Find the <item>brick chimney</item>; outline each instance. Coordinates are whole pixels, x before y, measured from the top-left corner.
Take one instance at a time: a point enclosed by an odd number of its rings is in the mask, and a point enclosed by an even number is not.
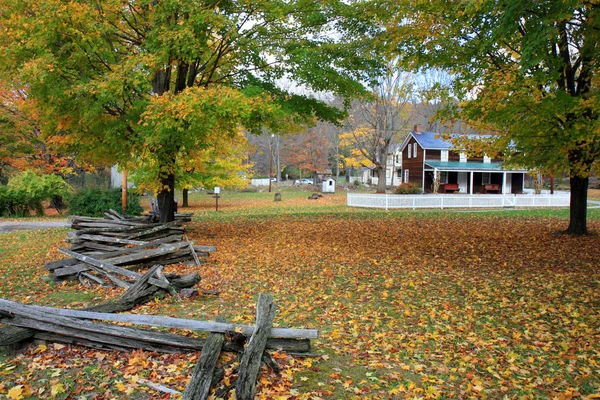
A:
[[[414,125],[413,131],[418,134],[420,134],[422,132],[422,128],[421,124],[418,124]]]

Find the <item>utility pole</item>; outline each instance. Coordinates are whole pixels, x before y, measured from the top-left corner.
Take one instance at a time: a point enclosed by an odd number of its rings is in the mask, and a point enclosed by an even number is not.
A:
[[[274,134],[271,134],[269,141],[269,148],[270,152],[269,161],[269,193],[271,193],[272,189],[272,182],[271,178],[272,178],[273,158],[273,145],[272,141],[274,137]]]
[[[124,215],[126,213],[127,203],[127,171],[123,169],[122,174],[122,211]]]

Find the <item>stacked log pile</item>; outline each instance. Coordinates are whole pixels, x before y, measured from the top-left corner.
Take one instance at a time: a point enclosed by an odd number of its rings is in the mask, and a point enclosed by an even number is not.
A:
[[[91,284],[114,285],[127,288],[142,276],[137,270],[158,264],[165,265],[190,261],[199,266],[216,248],[212,246],[196,246],[184,236],[184,229],[179,221],[164,223],[149,223],[147,219],[139,218],[126,218],[111,210],[105,214],[108,218],[78,217],[71,217],[71,227],[75,230],[69,233],[67,242],[72,244],[70,249],[58,249],[70,258],[45,263],[45,267],[49,272],[51,277],[56,280],[79,279],[82,284],[87,285]],[[155,278],[150,278],[154,283],[160,285]]]
[[[266,350],[277,349],[299,354],[309,355],[310,339],[318,337],[318,331],[309,329],[271,328],[277,307],[270,296],[261,294],[257,303],[256,326],[232,324],[221,322],[198,321],[167,317],[126,314],[113,314],[25,305],[6,300],[0,299],[0,322],[32,331],[36,339],[107,349],[126,350],[140,349],[162,352],[186,352],[201,351],[201,356],[182,399],[208,399],[212,387],[216,397],[222,397],[235,386],[237,399],[252,399],[261,361],[277,371],[277,364]],[[223,376],[224,366],[216,367],[222,351],[237,352],[239,361],[236,379],[228,385],[218,383]],[[155,331],[111,324],[106,321],[211,332],[206,341],[171,333]]]
[[[101,313],[117,313],[131,310],[138,305],[146,303],[154,299],[162,297],[170,293],[168,289],[152,284],[150,277],[154,275],[161,266],[156,266],[152,268],[141,278],[117,299],[108,301],[101,304],[82,309],[86,311]],[[0,329],[0,347],[11,347],[18,348],[24,343],[35,337],[41,340],[40,332],[24,327],[13,326],[4,327]],[[198,273],[192,273],[181,277],[171,277],[169,290],[173,288],[177,290],[190,288],[200,282],[200,277]]]

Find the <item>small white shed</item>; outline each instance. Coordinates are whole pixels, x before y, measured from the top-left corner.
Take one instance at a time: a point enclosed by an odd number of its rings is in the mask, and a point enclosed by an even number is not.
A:
[[[331,178],[327,178],[322,180],[322,192],[325,193],[335,193],[335,180]]]

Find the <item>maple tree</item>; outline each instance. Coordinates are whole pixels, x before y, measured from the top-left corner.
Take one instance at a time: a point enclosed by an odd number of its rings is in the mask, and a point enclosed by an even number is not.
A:
[[[72,157],[56,151],[52,143],[47,142],[42,134],[35,102],[28,98],[26,91],[23,87],[13,87],[5,82],[0,81],[0,176],[10,175],[17,171],[22,171],[28,169],[33,169],[41,173],[55,173],[64,176],[70,174],[77,167]]]
[[[247,176],[251,171],[252,165],[246,162],[246,155],[249,147],[246,137],[241,129],[229,142],[222,141],[215,146],[208,149],[202,149],[191,152],[189,159],[179,160],[180,170],[177,174],[176,187],[183,189],[183,207],[189,206],[188,199],[188,190],[197,187],[212,189],[216,186],[231,189],[247,187],[248,183]]]
[[[302,171],[309,171],[313,177],[316,176],[317,171],[326,170],[329,164],[328,161],[329,147],[326,139],[316,127],[306,128],[304,133],[297,134],[289,138],[284,148],[284,154],[288,163],[296,166]]]
[[[454,75],[453,95],[461,101],[448,110],[449,117],[460,118],[480,130],[497,134],[489,152],[501,151],[509,163],[524,165],[532,168],[569,173],[571,193],[570,220],[566,233],[587,234],[586,220],[588,180],[590,173],[600,157],[600,132],[597,115],[600,109],[599,72],[600,7],[599,2],[584,0],[521,2],[508,1],[449,2],[441,0],[426,2],[414,0],[400,3],[390,2],[393,17],[387,33],[394,57],[399,57],[407,67],[418,70],[437,67]]]
[[[295,81],[307,88],[318,91],[332,91],[350,99],[363,91],[362,82],[377,71],[377,59],[365,49],[372,49],[366,37],[374,26],[369,14],[355,5],[336,0],[327,2],[266,0],[255,2],[231,1],[167,1],[141,0],[124,3],[120,0],[68,2],[60,1],[2,0],[2,64],[4,79],[27,84],[28,96],[38,101],[43,130],[61,139],[65,147],[92,161],[117,162],[127,170],[140,169],[149,180],[145,185],[155,187],[163,221],[173,220],[173,201],[178,159],[185,159],[198,149],[206,149],[235,135],[239,126],[258,133],[263,126],[276,133],[315,117],[331,120],[341,119],[343,112],[320,101],[278,88],[277,81],[283,78]]]
[[[373,100],[368,102],[360,102],[356,104],[355,110],[348,122],[351,130],[342,135],[342,143],[351,147],[351,156],[344,159],[347,164],[355,167],[362,166],[372,166],[378,178],[376,193],[386,193],[386,176],[387,160],[390,147],[399,137],[401,132],[406,129],[413,108],[410,103],[412,86],[407,75],[400,73],[394,66],[390,65],[386,76],[380,80],[377,86],[373,88],[372,94]]]

